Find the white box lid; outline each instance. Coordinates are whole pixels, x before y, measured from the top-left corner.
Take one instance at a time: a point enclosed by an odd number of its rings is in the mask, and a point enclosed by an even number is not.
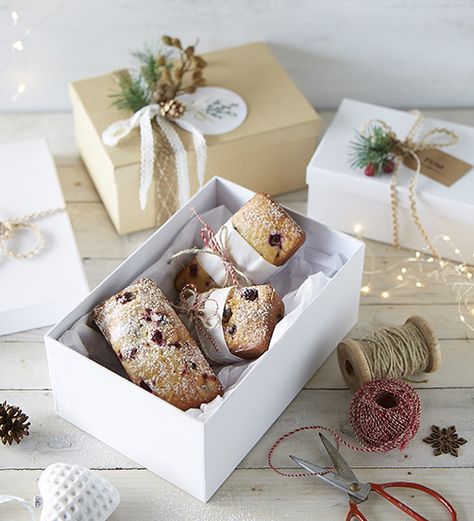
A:
[[[41,327],[54,323],[86,295],[89,289],[67,211],[34,221],[45,238],[45,247],[32,258],[17,260],[0,255],[0,335]],[[0,158],[2,166],[0,173],[0,221],[18,218],[32,213],[65,206],[61,189],[53,161],[46,140],[42,139],[32,139],[23,141],[0,144]],[[33,245],[25,239],[29,248]]]
[[[373,119],[383,120],[392,127],[399,138],[404,139],[415,121],[415,115],[411,113],[344,98],[330,126],[320,143],[307,168],[307,184],[352,194],[370,199],[390,202],[390,182],[391,178],[390,174],[374,177],[366,177],[362,171],[351,166],[351,155],[350,144],[364,124]],[[421,174],[418,179],[417,196],[420,205],[427,204],[429,211],[465,222],[474,223],[474,167],[450,187],[448,187]],[[426,118],[420,131],[419,136],[433,128],[447,128],[455,132],[459,137],[458,143],[443,150],[448,153],[473,165],[474,161],[474,128],[459,124]],[[401,164],[398,173],[398,185],[399,202],[401,206],[408,207],[408,184],[413,175],[413,171]]]

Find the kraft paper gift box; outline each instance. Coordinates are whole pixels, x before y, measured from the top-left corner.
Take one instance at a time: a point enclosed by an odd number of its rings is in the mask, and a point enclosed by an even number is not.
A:
[[[276,194],[303,188],[305,184],[305,168],[315,148],[320,128],[320,118],[272,55],[266,44],[257,43],[209,53],[203,56],[208,64],[205,70],[206,85],[227,88],[239,94],[247,104],[248,114],[243,124],[235,130],[224,134],[206,137],[208,152],[206,181],[216,174],[255,190]],[[138,129],[114,148],[106,147],[101,140],[101,133],[112,123],[132,115],[111,106],[110,94],[117,90],[113,74],[103,76],[74,82],[70,86],[70,95],[73,107],[76,138],[82,157],[117,231],[122,234],[156,226],[157,208],[161,203],[154,183],[150,189],[148,204],[143,212],[139,203],[140,141]],[[191,135],[175,126],[187,150],[192,194],[196,191],[195,160]]]
[[[404,139],[415,121],[415,115],[407,112],[346,99],[341,104],[335,118],[322,139],[307,168],[307,182],[309,186],[308,215],[339,230],[351,233],[358,230],[364,237],[388,243],[392,243],[392,228],[390,186],[391,177],[388,173],[378,177],[367,177],[362,170],[352,168],[349,145],[354,139],[357,131],[367,122],[374,119],[382,120],[392,127],[399,139]],[[424,175],[419,174],[416,194],[417,204],[421,222],[441,256],[460,262],[464,259],[468,263],[473,262],[474,246],[474,169],[468,167],[474,164],[474,128],[454,123],[426,118],[420,130],[419,136],[432,128],[446,128],[456,133],[460,139],[456,144],[443,149],[446,153],[468,163],[466,173],[451,185],[447,186]],[[424,241],[412,218],[409,199],[408,186],[414,171],[400,164],[397,185],[399,206],[400,240],[402,246],[428,252]],[[453,173],[450,165],[444,174],[449,177]],[[459,249],[459,254],[453,250]]]
[[[183,412],[66,345],[63,335],[98,303],[126,286],[158,260],[162,263],[164,253],[177,237],[181,229],[195,218],[185,206],[171,218],[48,333],[45,338],[49,366],[57,414],[202,501],[208,500],[293,399],[357,320],[364,251],[364,245],[356,239],[334,231],[309,218],[289,212],[306,231],[306,243],[316,247],[327,257],[337,256],[341,262],[315,296],[296,309],[289,327],[283,330],[267,352],[253,363],[233,387],[217,400],[217,405],[201,414],[198,408]],[[253,192],[221,178],[213,178],[188,203],[202,214],[222,205],[233,213],[253,196]],[[136,425],[142,425],[145,417],[148,428],[140,430],[140,441],[136,439]],[[123,421],[123,410],[127,410],[127,422]],[[168,284],[173,286],[173,278],[170,274]],[[288,308],[285,320],[292,312]]]

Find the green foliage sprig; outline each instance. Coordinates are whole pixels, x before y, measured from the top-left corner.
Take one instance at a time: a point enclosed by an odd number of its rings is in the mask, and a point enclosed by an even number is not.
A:
[[[381,126],[374,123],[363,132],[357,132],[354,140],[350,143],[352,160],[351,165],[355,168],[359,168],[364,169],[365,174],[369,176],[378,175],[385,173],[392,173],[395,168],[395,149],[397,145],[397,140],[393,135]]]
[[[122,110],[128,110],[134,112],[151,103],[163,103],[183,93],[193,93],[200,86],[204,84],[203,70],[207,64],[203,58],[195,54],[195,46],[182,47],[181,40],[163,35],[161,49],[156,53],[149,46],[145,46],[143,50],[133,52],[132,55],[136,64],[132,70],[124,70],[116,73],[116,79],[118,90],[111,95],[113,99],[112,104]]]

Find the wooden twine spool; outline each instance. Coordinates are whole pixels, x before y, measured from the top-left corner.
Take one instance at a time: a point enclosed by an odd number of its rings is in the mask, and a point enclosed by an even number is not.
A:
[[[415,315],[408,318],[404,325],[394,328],[388,328],[380,330],[372,337],[368,337],[359,341],[346,338],[338,345],[337,352],[339,366],[345,381],[349,388],[354,392],[368,382],[382,378],[403,378],[419,372],[432,373],[439,369],[441,361],[441,353],[439,343],[435,333],[427,321],[420,316]],[[368,355],[368,349],[374,350],[374,340],[380,335],[384,335],[391,330],[400,334],[401,339],[406,335],[413,342],[422,342],[420,346],[407,343],[403,344],[403,340],[398,340],[398,344],[393,348],[389,354],[383,353],[386,357],[401,357],[405,354],[399,350],[413,350],[415,346],[420,352],[417,356],[421,357],[422,367],[418,365],[419,371],[410,371],[410,366],[405,367],[401,374],[393,374],[393,366],[403,367],[403,363],[397,358],[397,363],[385,368],[381,372],[386,374],[375,374]],[[370,353],[371,357],[383,356],[376,351]],[[381,345],[377,345],[375,349],[387,349]]]

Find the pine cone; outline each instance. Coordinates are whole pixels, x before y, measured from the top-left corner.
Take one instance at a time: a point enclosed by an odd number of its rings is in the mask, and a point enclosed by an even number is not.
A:
[[[185,110],[185,105],[179,101],[175,100],[176,99],[173,99],[161,102],[160,103],[161,107],[160,112],[162,116],[171,119],[176,119],[180,117],[184,114]]]
[[[18,407],[10,405],[5,401],[0,406],[0,440],[6,446],[7,442],[10,446],[14,440],[18,444],[23,438],[29,434],[29,430],[30,422],[28,422],[28,416],[22,412],[22,410]]]

